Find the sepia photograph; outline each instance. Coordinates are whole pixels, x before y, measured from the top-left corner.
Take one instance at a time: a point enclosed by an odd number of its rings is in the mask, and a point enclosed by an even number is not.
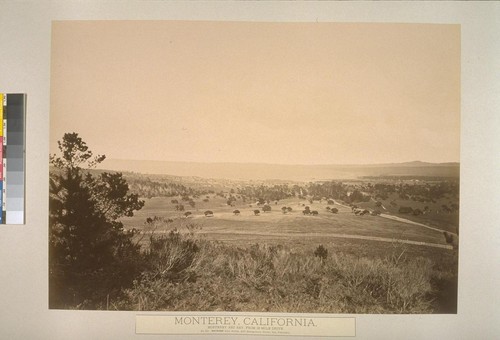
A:
[[[77,310],[373,314],[457,314],[460,190],[461,32],[458,24],[204,21],[117,21],[53,21],[51,26],[48,302],[49,309]]]

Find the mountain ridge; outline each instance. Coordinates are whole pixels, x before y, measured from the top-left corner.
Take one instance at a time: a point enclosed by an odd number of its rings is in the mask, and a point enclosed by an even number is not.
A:
[[[353,167],[362,166],[458,166],[461,162],[429,162],[417,160],[411,161],[399,162],[377,163],[322,163],[314,164],[292,163],[283,163],[249,162],[205,162],[191,161],[147,160],[138,160],[114,158],[106,158],[106,161],[129,162],[141,162],[164,163],[189,164],[226,165],[258,165],[281,166],[310,166],[314,167],[319,166]]]
[[[119,171],[131,171],[146,174],[160,174],[178,176],[195,176],[205,178],[250,179],[260,180],[279,179],[302,181],[333,179],[353,179],[365,176],[426,176],[449,177],[459,177],[460,164],[458,162],[436,163],[417,161],[398,163],[366,164],[320,164],[316,165],[292,164],[240,163],[222,162],[207,163],[197,162],[145,161],[114,159],[108,159],[98,168]]]

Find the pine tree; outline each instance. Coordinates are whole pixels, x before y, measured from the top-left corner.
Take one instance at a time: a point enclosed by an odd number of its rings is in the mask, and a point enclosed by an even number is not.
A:
[[[93,175],[87,170],[94,167],[106,158],[101,155],[94,157],[84,141],[75,133],[66,133],[58,144],[61,156],[51,155],[50,159],[51,169],[50,177],[49,220],[49,254],[50,258],[49,275],[49,308],[103,308],[111,296],[118,294],[122,288],[129,286],[139,271],[140,254],[139,247],[132,242],[132,234],[123,231],[123,225],[118,219],[124,216],[132,216],[134,211],[142,208],[144,204],[137,195],[128,193],[128,186],[121,173],[110,173],[104,172],[98,175]]]

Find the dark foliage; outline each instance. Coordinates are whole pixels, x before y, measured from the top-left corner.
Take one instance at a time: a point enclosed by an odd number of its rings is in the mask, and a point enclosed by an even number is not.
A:
[[[49,275],[49,308],[64,308],[68,306],[79,308],[104,308],[109,298],[118,294],[122,288],[130,286],[140,269],[139,247],[132,242],[133,233],[124,232],[122,223],[116,220],[123,216],[132,216],[134,211],[141,209],[144,204],[135,194],[128,194],[128,186],[120,173],[111,174],[104,172],[95,177],[82,169],[93,167],[104,160],[105,156],[94,157],[84,141],[75,133],[68,133],[58,142],[61,156],[51,155],[50,162],[55,168],[50,175],[49,254],[50,258]]]
[[[271,201],[278,201],[289,197],[293,197],[295,194],[294,188],[292,188],[287,185],[275,185],[271,186],[262,185],[258,186],[248,186],[241,188],[237,189],[238,194],[244,195],[251,199],[257,199],[260,204],[268,203]]]
[[[313,254],[317,257],[321,258],[322,260],[326,259],[328,254],[328,250],[322,245],[319,245]]]

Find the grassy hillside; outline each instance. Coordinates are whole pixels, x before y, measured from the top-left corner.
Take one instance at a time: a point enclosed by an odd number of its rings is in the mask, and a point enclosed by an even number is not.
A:
[[[380,209],[384,213],[438,228],[434,230],[422,226],[368,214],[356,215],[346,203],[336,199],[334,204],[327,199],[319,199],[292,197],[269,202],[270,211],[264,212],[264,204],[229,191],[212,193],[145,198],[145,207],[130,217],[121,219],[127,230],[135,230],[134,241],[141,245],[146,267],[133,285],[114,298],[110,308],[140,310],[171,310],[305,312],[353,313],[456,313],[458,253],[447,244],[441,230],[455,232],[458,224],[458,212],[438,215],[441,204],[455,202],[458,198],[445,195],[434,202],[423,202],[400,198],[400,193],[389,193],[378,207],[374,198],[355,204],[362,209]],[[428,205],[426,215],[399,214],[398,210],[401,205],[423,210],[423,205]],[[346,190],[371,190],[366,181],[345,182]],[[242,183],[231,181],[224,183],[216,180],[212,182],[226,190]],[[317,215],[304,215],[303,211],[307,206],[310,211],[317,211]],[[337,213],[331,213],[328,208],[337,208]]]
[[[281,181],[209,179],[163,175],[126,174],[84,170],[75,165],[93,156],[76,134],[65,134],[66,158],[52,158],[53,169],[50,180],[49,308],[214,311],[248,311],[355,313],[411,313],[456,312],[456,301],[458,245],[456,235],[446,232],[457,230],[453,214],[459,211],[459,183],[457,179],[438,180],[402,178],[338,181],[318,181],[306,183],[293,183]],[[324,170],[331,174],[329,166],[308,167],[290,166],[295,170]],[[280,166],[252,165],[256,169],[263,167],[268,170],[262,176],[284,169]],[[418,163],[395,167],[405,170],[419,168],[425,169],[428,165]],[[360,167],[380,171],[383,166]],[[357,167],[345,166],[352,174]],[[430,204],[421,210],[421,204]],[[376,208],[385,210],[382,215]],[[438,165],[443,169],[450,165]]]
[[[388,246],[385,253],[351,255],[335,244],[298,249],[290,245],[257,244],[250,240],[245,248],[202,239],[192,233],[183,235],[174,232],[160,238],[152,238],[145,252],[148,262],[153,264],[130,289],[125,290],[123,295],[112,302],[112,308],[138,310],[288,312],[341,313],[411,313],[456,312],[456,303],[447,299],[445,292],[456,289],[456,259],[450,252],[441,255],[438,262],[408,251],[408,246],[394,242]]]

